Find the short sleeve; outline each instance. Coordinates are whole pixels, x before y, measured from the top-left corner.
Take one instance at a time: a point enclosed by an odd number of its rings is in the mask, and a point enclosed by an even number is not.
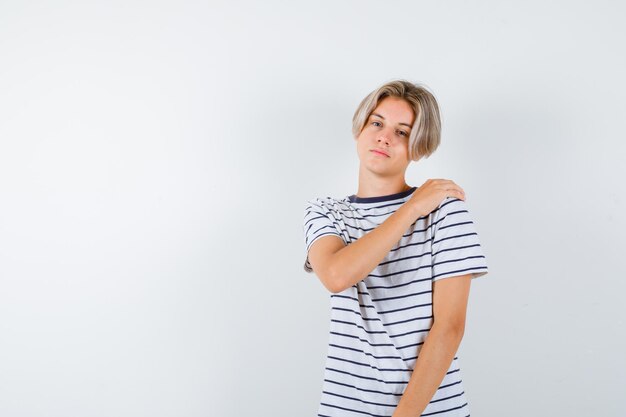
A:
[[[465,201],[453,197],[449,197],[441,203],[433,219],[432,254],[433,281],[445,278],[471,273],[473,279],[487,274],[488,270],[487,263],[479,239],[478,235]]]
[[[329,209],[324,201],[320,199],[308,200],[304,213],[303,229],[306,249],[307,254],[304,263],[304,270],[309,273],[314,272],[309,262],[308,253],[313,243],[322,236],[333,235],[340,237],[345,241],[342,236],[342,231],[340,226]]]

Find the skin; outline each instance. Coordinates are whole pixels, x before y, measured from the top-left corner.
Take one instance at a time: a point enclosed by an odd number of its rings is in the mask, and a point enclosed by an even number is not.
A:
[[[355,194],[359,197],[366,197],[387,195],[401,192],[411,187],[405,182],[405,172],[410,162],[409,155],[409,136],[415,117],[411,106],[403,99],[396,97],[386,97],[378,103],[361,132],[355,140],[357,153],[360,160],[358,192]],[[372,149],[382,148],[390,157],[383,157],[373,152]],[[378,118],[375,114],[382,116]]]
[[[433,325],[421,349],[409,382],[394,412],[393,417],[418,416],[422,413],[436,392],[449,368],[463,337],[471,279],[471,274],[441,279],[433,283]],[[406,169],[410,163],[408,146],[410,129],[414,122],[415,116],[409,103],[403,99],[395,97],[387,97],[380,101],[372,113],[359,136],[355,138],[358,157],[360,161],[357,197],[367,197],[388,195],[398,193],[410,188],[405,179]],[[422,192],[434,195],[436,185],[427,183],[422,187]],[[380,147],[390,156],[384,157],[371,151]],[[418,199],[410,199],[411,203],[416,203]]]

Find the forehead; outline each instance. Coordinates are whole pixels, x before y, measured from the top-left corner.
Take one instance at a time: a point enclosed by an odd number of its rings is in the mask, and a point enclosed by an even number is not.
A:
[[[389,120],[405,126],[411,127],[414,121],[414,113],[410,104],[405,100],[398,97],[388,96],[381,100],[369,116],[372,117],[380,118],[384,120]]]

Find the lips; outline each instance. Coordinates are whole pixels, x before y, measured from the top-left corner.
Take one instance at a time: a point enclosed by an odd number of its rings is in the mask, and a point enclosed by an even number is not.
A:
[[[389,155],[385,152],[379,149],[374,149],[370,151],[377,153],[378,153],[385,156],[389,157]]]

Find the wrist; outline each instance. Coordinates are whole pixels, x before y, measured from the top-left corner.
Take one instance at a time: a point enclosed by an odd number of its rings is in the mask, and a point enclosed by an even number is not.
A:
[[[403,209],[410,213],[410,214],[414,221],[426,215],[421,207],[413,201],[412,200],[408,200],[403,206],[398,209]]]

